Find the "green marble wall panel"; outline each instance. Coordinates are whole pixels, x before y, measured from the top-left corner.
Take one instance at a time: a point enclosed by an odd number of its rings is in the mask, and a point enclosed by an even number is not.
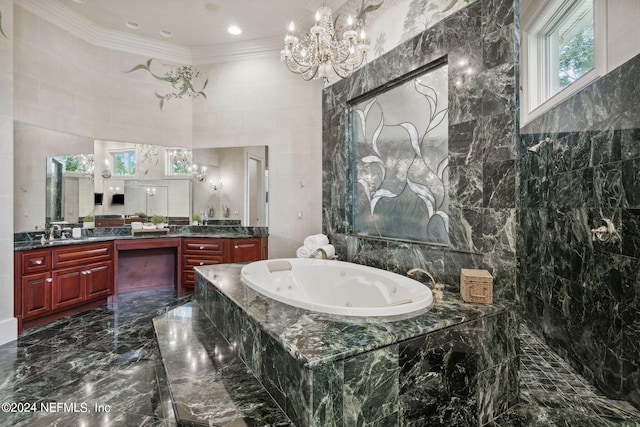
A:
[[[451,291],[459,291],[460,268],[481,268],[489,270],[494,276],[494,294],[515,300],[516,288],[517,197],[519,185],[516,157],[518,98],[518,2],[511,0],[479,0],[451,15],[427,30],[367,64],[349,78],[337,82],[323,91],[323,231],[329,235],[341,259],[403,273],[414,267],[426,268]],[[442,239],[441,246],[412,242],[412,228],[407,226],[400,235],[405,237],[378,242],[369,237],[357,236],[350,219],[358,200],[354,193],[358,183],[353,180],[353,155],[346,116],[351,101],[396,81],[406,75],[443,59],[448,63],[448,135],[449,219],[448,242]]]

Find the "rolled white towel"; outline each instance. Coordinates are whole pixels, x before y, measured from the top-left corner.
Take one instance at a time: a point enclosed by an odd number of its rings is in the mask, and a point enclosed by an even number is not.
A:
[[[326,253],[327,259],[333,259],[335,255],[335,248],[334,246],[330,244],[326,244],[316,249],[322,249]],[[315,259],[316,258],[322,258],[322,252],[321,254],[319,250],[317,255],[316,253]]]
[[[296,252],[296,256],[299,258],[308,258],[310,257],[313,250],[306,247],[306,246],[302,246],[298,248]]]
[[[304,246],[310,249],[314,250],[321,246],[329,244],[329,240],[327,236],[323,234],[318,234],[314,235],[307,236],[304,240]]]

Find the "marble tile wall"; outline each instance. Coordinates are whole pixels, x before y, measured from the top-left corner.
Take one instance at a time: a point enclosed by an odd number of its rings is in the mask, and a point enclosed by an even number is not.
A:
[[[627,400],[640,408],[640,189],[640,113],[636,107],[640,102],[640,56],[637,56],[524,128],[518,149],[521,154],[520,167],[521,231],[518,241],[520,294],[528,324],[580,372],[610,397]],[[612,244],[592,240],[591,229],[600,225],[601,218],[611,218],[620,233]],[[527,154],[526,149],[548,135],[554,144],[544,146],[538,156]]]
[[[517,110],[517,62],[518,2],[511,0],[481,0],[473,3],[368,64],[352,76],[325,89],[323,96],[323,228],[331,237],[342,259],[403,273],[414,267],[426,268],[453,290],[459,289],[460,268],[486,268],[494,275],[494,294],[510,298],[515,298],[516,264],[517,187],[515,118]],[[433,246],[417,243],[388,240],[374,240],[351,236],[349,213],[351,197],[345,138],[345,110],[350,100],[422,66],[446,56],[449,64],[449,155],[451,242],[449,246]]]

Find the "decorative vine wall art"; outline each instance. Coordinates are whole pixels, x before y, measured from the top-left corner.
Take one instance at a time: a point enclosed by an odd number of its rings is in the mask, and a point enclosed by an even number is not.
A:
[[[151,69],[153,59],[149,59],[145,64],[139,64],[124,73],[129,73],[139,70],[144,70],[151,74],[155,79],[168,82],[175,91],[163,94],[159,94],[156,90],[155,94],[159,101],[160,108],[162,111],[165,101],[172,99],[181,99],[186,95],[193,99],[199,98],[201,96],[206,100],[206,94],[204,91],[208,83],[208,77],[204,82],[201,89],[197,90],[194,87],[194,81],[199,75],[199,71],[190,65],[185,65],[177,66],[160,64],[170,69],[161,75],[154,73]]]

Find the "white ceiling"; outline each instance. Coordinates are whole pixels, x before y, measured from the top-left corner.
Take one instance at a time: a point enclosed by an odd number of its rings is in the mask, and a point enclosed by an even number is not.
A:
[[[301,28],[308,28],[312,23],[315,10],[324,3],[336,12],[349,0],[149,0],[26,0],[15,3],[95,44],[109,47],[109,39],[121,47],[130,45],[129,51],[138,52],[146,45],[161,52],[155,56],[191,62],[200,62],[233,56],[234,52],[240,55],[274,53],[281,48],[288,23],[293,20]],[[230,25],[237,25],[244,31],[238,36],[230,35],[227,30]],[[127,20],[139,24],[139,30],[127,28]],[[160,30],[168,30],[174,35],[170,39],[160,34]]]

